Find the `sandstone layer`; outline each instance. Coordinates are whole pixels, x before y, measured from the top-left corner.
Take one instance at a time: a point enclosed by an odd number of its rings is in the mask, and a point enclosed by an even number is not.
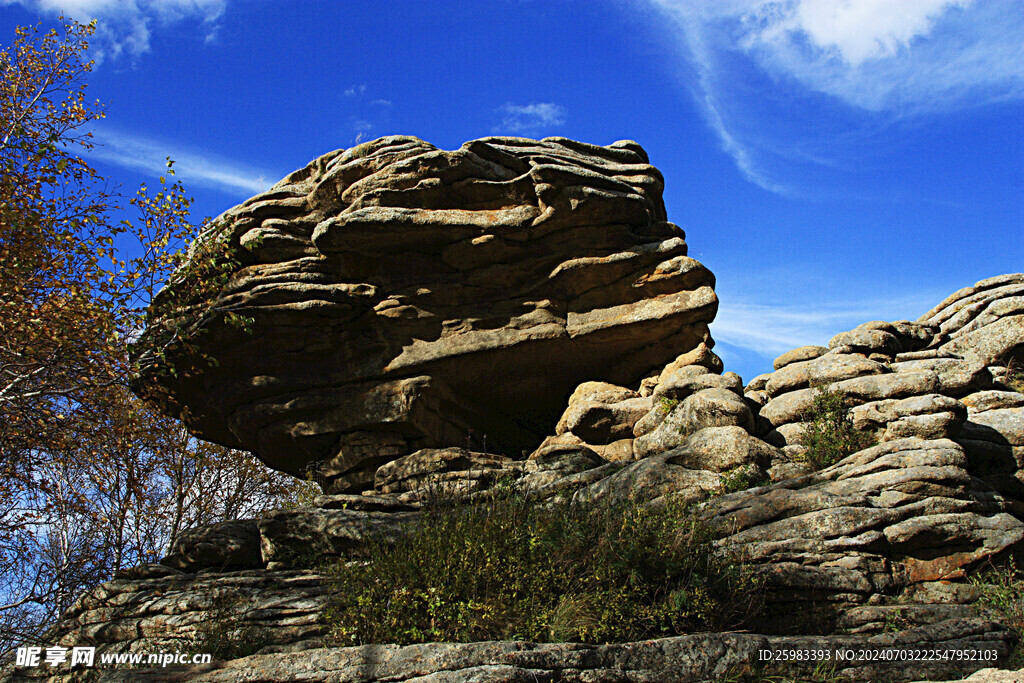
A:
[[[683,230],[667,221],[662,198],[663,178],[637,143],[625,140],[603,147],[562,139],[484,138],[447,152],[416,138],[394,136],[323,155],[263,193],[224,213],[191,249],[191,260],[155,299],[152,320],[134,351],[143,368],[134,386],[184,420],[202,438],[254,452],[271,467],[300,476],[315,465],[329,493],[358,492],[371,488],[378,466],[421,449],[456,446],[520,457],[538,444],[576,386],[586,379],[633,385],[681,353],[713,347],[708,327],[717,309],[713,274],[688,255]],[[196,284],[197,273],[206,273],[205,287]]]

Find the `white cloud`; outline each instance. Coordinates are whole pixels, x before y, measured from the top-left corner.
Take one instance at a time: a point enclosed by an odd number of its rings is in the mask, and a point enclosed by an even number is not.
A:
[[[795,79],[807,88],[833,96],[863,110],[897,112],[902,116],[955,109],[994,101],[1024,97],[1024,14],[1016,2],[957,0],[791,0],[787,2],[757,3],[757,8],[738,17],[744,31],[736,43],[770,73]]]
[[[743,17],[753,30],[746,36],[749,41],[783,42],[804,38],[825,54],[834,53],[850,66],[856,67],[867,60],[895,56],[903,48],[908,48],[915,39],[930,34],[935,19],[951,8],[969,6],[973,0],[832,0],[799,0],[795,2],[774,2],[762,3]]]
[[[766,190],[780,194],[789,194],[789,190],[770,178],[759,169],[753,158],[753,151],[743,144],[731,131],[724,117],[723,108],[718,100],[720,91],[717,85],[718,76],[713,53],[696,23],[687,23],[682,27],[687,36],[690,52],[697,69],[696,98],[708,124],[718,136],[723,150],[732,157],[740,171],[751,181]]]
[[[228,0],[0,0],[0,4],[20,4],[30,10],[52,15],[64,15],[84,23],[95,19],[99,22],[97,34],[99,45],[91,50],[90,56],[98,61],[123,56],[136,57],[148,51],[150,47],[151,30],[154,23],[164,25],[188,19],[200,19],[204,24],[207,42],[213,39],[217,29],[216,21],[223,15]]]
[[[497,134],[535,134],[544,129],[563,125],[567,112],[565,108],[554,103],[532,103],[524,105],[519,105],[509,102],[499,107],[497,111],[502,117],[502,121],[491,130]]]
[[[348,88],[344,91],[344,95],[348,97],[354,97],[358,95],[364,95],[367,89],[367,86],[364,82],[363,84],[355,85]]]
[[[91,157],[120,166],[156,175],[164,175],[166,159],[169,155],[175,164],[176,175],[186,183],[216,188],[233,194],[247,196],[265,190],[268,174],[253,168],[220,159],[201,151],[192,150],[175,144],[162,142],[100,127],[93,134],[97,146],[87,154]]]
[[[802,131],[789,124],[790,137],[780,138],[775,129],[786,129],[786,111],[771,107],[823,94],[844,105],[848,114],[877,115],[882,122],[1024,98],[1024,15],[1018,2],[988,0],[639,0],[642,4],[655,6],[675,20],[666,24],[677,34],[682,52],[696,74],[693,89],[708,122],[741,171],[754,183],[773,191],[786,193],[785,184],[775,179],[769,168],[781,157],[802,153],[800,143],[814,144],[815,128]],[[844,132],[832,131],[827,134],[833,140]]]

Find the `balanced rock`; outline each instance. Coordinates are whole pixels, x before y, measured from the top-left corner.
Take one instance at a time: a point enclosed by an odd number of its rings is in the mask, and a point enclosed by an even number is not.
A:
[[[583,381],[599,380],[632,387],[676,357],[722,369],[707,328],[717,309],[713,274],[688,255],[683,231],[667,221],[662,198],[663,179],[636,142],[622,141],[603,147],[563,139],[484,138],[447,152],[414,137],[392,136],[324,155],[259,195],[226,212],[192,245],[191,259],[154,300],[153,315],[134,351],[142,369],[134,384],[137,391],[160,402],[202,438],[255,452],[270,466],[299,476],[315,465],[329,493],[358,492],[371,485],[378,466],[419,449],[457,446],[514,456],[534,450],[562,411],[566,396]],[[598,439],[607,422],[595,413],[575,426]],[[608,438],[629,434],[630,427],[613,419]]]

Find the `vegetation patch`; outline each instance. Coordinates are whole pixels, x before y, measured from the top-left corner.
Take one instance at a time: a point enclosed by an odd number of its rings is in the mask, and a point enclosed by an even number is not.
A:
[[[757,468],[749,465],[738,467],[727,473],[723,474],[722,479],[723,489],[725,493],[731,493],[741,491],[760,486],[770,483],[770,480],[764,472]]]
[[[1016,566],[1016,561],[1012,558],[1002,566],[989,566],[970,579],[971,583],[979,589],[980,594],[979,603],[999,613],[1004,618],[1004,622],[1016,636],[1017,646],[1011,657],[1008,668],[1019,668],[1024,666],[1024,572]]]
[[[508,492],[474,508],[436,503],[409,532],[396,539],[370,539],[358,557],[335,568],[331,603],[324,615],[337,645],[389,642],[404,644],[437,641],[460,642],[517,639],[545,642],[622,642],[701,631],[739,629],[761,611],[762,584],[742,562],[714,551],[712,533],[689,509],[674,501],[657,510],[634,502],[615,505],[538,504],[517,493]]]
[[[840,676],[837,666],[831,662],[819,662],[811,666],[799,667],[792,663],[756,665],[747,667],[738,667],[730,670],[715,680],[715,683],[838,683],[844,679]]]
[[[816,470],[825,468],[856,452],[874,444],[873,436],[855,429],[846,404],[845,396],[841,393],[819,387],[814,395],[812,405],[803,418],[806,425],[803,442],[809,451],[801,458]]]
[[[897,609],[887,614],[884,621],[884,632],[894,633],[903,631],[913,627],[914,623],[906,616],[903,609]]]

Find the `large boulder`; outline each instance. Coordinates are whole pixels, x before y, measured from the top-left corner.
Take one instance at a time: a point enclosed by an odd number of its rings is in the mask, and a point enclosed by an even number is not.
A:
[[[134,352],[142,370],[133,384],[139,393],[157,400],[203,438],[257,453],[272,468],[299,475],[322,462],[320,477],[332,493],[359,492],[371,485],[377,466],[419,449],[456,446],[520,457],[537,446],[561,413],[567,396],[583,381],[601,380],[625,387],[637,384],[683,353],[716,361],[708,329],[717,309],[713,274],[688,255],[683,231],[667,221],[662,198],[663,178],[637,143],[625,140],[603,147],[563,139],[484,138],[447,152],[414,137],[392,136],[322,156],[259,195],[226,212],[193,244],[189,261],[154,300],[152,317]],[[592,429],[601,431],[604,419],[595,415]]]
[[[168,555],[162,560],[161,564],[182,571],[194,571],[201,568],[238,569],[261,567],[263,563],[260,547],[260,536],[258,524],[253,520],[229,520],[211,525],[192,528],[184,531],[171,543]]]

